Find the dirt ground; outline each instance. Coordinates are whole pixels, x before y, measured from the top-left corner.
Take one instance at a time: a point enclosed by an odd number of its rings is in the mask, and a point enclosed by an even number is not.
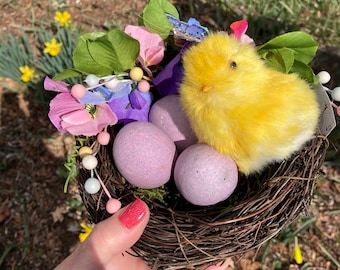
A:
[[[67,135],[58,133],[50,123],[47,116],[47,105],[41,102],[40,95],[5,78],[1,78],[0,83],[0,269],[52,269],[78,245],[79,222],[86,219],[86,212],[79,201],[76,184],[72,184],[67,194],[63,193],[64,176],[62,172],[65,155],[70,147],[70,139]],[[71,12],[73,22],[84,27],[85,32],[137,22],[139,14],[147,1],[143,0],[137,1],[104,0],[96,1],[85,0],[45,1],[41,0],[37,1],[29,0],[12,1],[4,0],[0,6],[0,36],[8,32],[20,33],[22,29],[31,30],[35,27],[44,26],[47,21],[53,20],[54,12],[63,8]],[[322,248],[323,246],[331,256],[340,262],[340,174],[339,167],[323,166],[310,210],[313,223],[298,236],[305,261],[311,267],[303,269],[338,269]],[[232,259],[232,269],[274,269],[274,262],[280,261],[284,264],[279,269],[301,269],[292,259],[293,242],[285,246],[279,241],[275,241],[271,244],[265,259],[261,258],[261,250],[256,256],[255,252],[250,252],[242,260]],[[327,69],[333,76],[329,88],[340,85],[340,57],[339,48],[324,47],[319,51],[314,70]],[[210,7],[204,5],[208,10],[200,10],[197,17],[209,22]],[[178,3],[183,13],[190,9],[187,4]]]

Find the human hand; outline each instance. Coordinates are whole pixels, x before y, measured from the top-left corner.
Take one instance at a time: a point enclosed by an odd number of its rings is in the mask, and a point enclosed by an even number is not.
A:
[[[85,270],[101,269],[108,270],[152,270],[142,259],[141,257],[133,256],[133,252],[130,248],[136,243],[142,234],[149,220],[150,214],[147,206],[141,199],[137,199],[127,206],[121,209],[111,217],[97,224],[91,233],[81,245],[68,257],[54,270],[76,270],[80,269]],[[222,270],[222,264],[215,266],[211,266],[205,270]]]
[[[78,269],[87,270],[100,269],[113,270],[117,269],[121,270],[126,269],[132,270],[136,269],[141,270],[151,270],[140,257],[133,256],[128,253],[133,253],[130,249],[138,240],[142,234],[149,220],[149,209],[142,200],[138,199],[127,206],[121,209],[111,217],[97,224],[91,233],[83,243],[68,257],[59,265],[57,266],[56,270],[74,270]]]

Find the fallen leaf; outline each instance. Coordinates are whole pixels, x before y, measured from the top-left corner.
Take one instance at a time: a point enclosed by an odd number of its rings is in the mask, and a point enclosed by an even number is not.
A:
[[[66,214],[69,210],[67,206],[56,206],[58,207],[54,210],[56,211],[51,212],[54,223],[58,222],[62,222],[64,219],[64,214]]]
[[[10,215],[10,211],[8,207],[5,205],[1,205],[0,208],[0,224],[6,220]]]

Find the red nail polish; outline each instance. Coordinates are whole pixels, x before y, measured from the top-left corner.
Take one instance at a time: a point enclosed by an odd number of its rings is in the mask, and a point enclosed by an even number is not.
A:
[[[119,217],[120,222],[127,228],[130,229],[137,225],[143,218],[145,216],[146,212],[146,207],[144,203],[140,199],[136,199],[133,203],[131,203]]]

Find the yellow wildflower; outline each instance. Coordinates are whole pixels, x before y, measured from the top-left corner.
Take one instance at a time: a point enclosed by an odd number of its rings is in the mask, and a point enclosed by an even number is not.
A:
[[[70,25],[71,21],[71,16],[69,12],[65,11],[63,12],[57,11],[55,14],[54,20],[58,23],[59,23],[60,26],[68,27]]]
[[[294,258],[297,264],[301,264],[303,263],[303,259],[301,250],[298,244],[298,240],[296,236],[295,238],[295,242],[294,253]]]
[[[39,75],[35,74],[35,70],[30,68],[30,67],[26,65],[24,66],[20,66],[19,69],[22,74],[21,79],[22,81],[26,83],[38,77],[38,76]]]
[[[83,222],[81,223],[80,224],[81,228],[82,228],[80,233],[79,236],[79,240],[80,242],[84,242],[85,240],[89,235],[92,232],[93,226],[92,224],[87,224]]]
[[[59,53],[61,49],[62,43],[57,43],[56,39],[55,38],[51,38],[53,39],[49,42],[45,42],[45,46],[44,53],[47,53],[51,55],[52,56],[57,56]]]

